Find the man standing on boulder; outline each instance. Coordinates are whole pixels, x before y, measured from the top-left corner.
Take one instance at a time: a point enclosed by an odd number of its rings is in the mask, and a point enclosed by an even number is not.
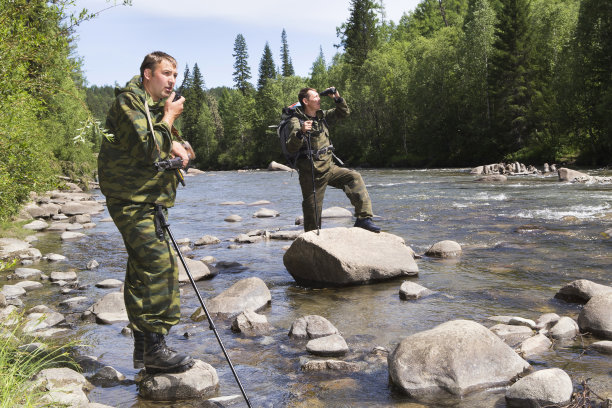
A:
[[[373,215],[371,201],[361,176],[358,172],[341,167],[336,166],[333,161],[332,153],[333,147],[330,142],[328,120],[342,119],[349,115],[349,109],[346,102],[335,88],[328,88],[329,95],[334,101],[337,107],[326,110],[321,110],[319,93],[314,88],[302,88],[297,96],[301,106],[296,107],[294,116],[289,123],[289,136],[287,140],[287,150],[291,153],[301,152],[296,164],[299,174],[299,180],[303,197],[304,231],[310,231],[321,227],[321,214],[324,195],[327,185],[343,190],[355,208],[355,215],[357,219],[354,226],[363,228],[373,232],[380,232],[380,228],[372,222]],[[311,151],[308,151],[307,137],[309,138]]]
[[[147,372],[182,372],[194,365],[191,356],[178,353],[167,347],[164,338],[171,327],[180,321],[180,306],[176,257],[166,234],[162,230],[161,235],[156,234],[155,215],[155,205],[162,205],[165,211],[174,205],[177,183],[176,173],[171,171],[158,171],[153,163],[173,156],[182,158],[183,167],[187,166],[189,159],[178,132],[172,125],[183,111],[184,97],[174,101],[174,88],[177,76],[177,64],[175,59],[166,53],[156,51],[145,56],[140,68],[140,75],[132,78],[124,88],[115,88],[116,98],[109,111],[106,122],[109,135],[103,139],[98,159],[98,172],[101,191],[106,196],[107,208],[123,238],[128,255],[124,289],[124,298],[127,312],[134,335],[134,368],[146,367]]]

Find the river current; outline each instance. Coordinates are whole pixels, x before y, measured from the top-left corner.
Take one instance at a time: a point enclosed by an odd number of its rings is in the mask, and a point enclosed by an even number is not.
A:
[[[228,239],[255,229],[298,229],[294,221],[301,213],[301,195],[296,174],[261,171],[238,172],[210,172],[186,178],[187,187],[180,187],[175,207],[169,210],[169,224],[175,238],[190,238],[192,242],[204,235],[215,235],[223,241],[219,244],[197,247],[190,253],[196,260],[211,254],[217,261],[238,262],[240,266],[219,269],[217,277],[197,283],[204,299],[212,298],[239,280],[255,276],[261,278],[271,290],[272,304],[261,311],[275,329],[270,336],[249,338],[230,331],[231,320],[214,320],[220,335],[254,407],[415,407],[419,406],[504,407],[504,390],[494,390],[429,405],[420,405],[390,387],[386,363],[368,355],[378,345],[391,351],[403,338],[453,319],[469,319],[491,326],[487,318],[494,315],[515,315],[535,320],[543,313],[552,312],[577,318],[582,306],[553,298],[560,286],[577,279],[587,279],[603,284],[612,285],[612,241],[601,234],[612,226],[612,184],[559,183],[557,176],[510,176],[505,183],[478,183],[466,168],[433,170],[361,170],[372,200],[377,223],[384,231],[401,236],[418,255],[440,240],[456,240],[464,250],[458,260],[444,261],[424,257],[418,260],[419,276],[409,279],[438,293],[417,301],[401,301],[398,294],[402,279],[362,286],[334,289],[310,289],[297,286],[281,262],[288,241],[271,240],[230,249]],[[69,257],[63,264],[48,264],[46,271],[76,269],[81,283],[90,286],[77,296],[88,296],[92,300],[74,313],[74,317],[110,290],[96,288],[93,284],[107,278],[123,279],[126,256],[121,238],[113,223],[99,221],[109,216],[106,211],[92,220],[98,224],[81,240],[62,243],[54,232],[43,234],[37,246],[43,253],[58,252]],[[296,318],[312,314],[324,316],[341,331],[351,350],[345,361],[370,361],[370,368],[357,374],[300,371],[300,359],[309,357],[304,345],[290,339],[287,334]],[[566,370],[576,385],[588,377],[591,388],[602,396],[612,397],[612,364],[610,358],[585,349],[594,339],[585,336],[575,341],[555,343],[553,349],[527,360],[537,369],[557,367]],[[240,393],[216,340],[206,323],[193,323],[189,317],[199,305],[190,285],[182,286],[182,322],[172,330],[167,343],[212,365],[220,376],[219,396]],[[81,322],[75,317],[72,321],[82,341],[90,346],[82,353],[92,355],[131,378],[138,372],[131,366],[132,338],[120,335],[123,324],[105,325]],[[89,400],[120,407],[197,407],[198,401],[175,403],[153,403],[139,400],[135,384],[93,390]],[[327,188],[324,209],[332,206],[351,207],[342,191]],[[44,301],[54,305],[67,297],[55,289],[41,293]],[[261,207],[279,211],[279,218],[253,218],[253,214]],[[323,227],[352,226],[353,219],[324,219]],[[244,219],[236,223],[224,222],[224,218],[235,213]],[[93,258],[101,264],[91,272],[84,267]],[[610,176],[610,172],[593,170],[588,174]],[[228,201],[244,201],[243,205],[220,205]],[[260,200],[272,202],[261,206],[247,205]],[[41,300],[30,299],[25,303],[38,304]]]

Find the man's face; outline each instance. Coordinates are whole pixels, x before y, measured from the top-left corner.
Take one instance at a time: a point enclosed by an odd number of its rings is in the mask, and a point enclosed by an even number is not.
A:
[[[155,102],[159,101],[161,99],[166,98],[172,93],[176,80],[178,74],[175,66],[169,61],[163,60],[155,66],[153,70],[147,69],[144,70],[144,86],[146,90],[152,97]]]
[[[304,101],[307,107],[308,108],[316,111],[320,109],[320,97],[317,91],[312,90],[308,90],[307,96]]]

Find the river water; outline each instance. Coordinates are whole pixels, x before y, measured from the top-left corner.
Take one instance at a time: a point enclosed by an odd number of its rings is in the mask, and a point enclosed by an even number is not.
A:
[[[435,170],[361,170],[372,200],[377,223],[387,232],[401,236],[419,255],[440,240],[455,240],[463,247],[463,255],[456,261],[443,261],[424,257],[417,261],[420,271],[413,280],[439,294],[416,301],[401,301],[398,294],[403,279],[362,286],[337,289],[310,289],[297,286],[284,267],[282,257],[289,242],[274,240],[228,249],[228,239],[255,229],[296,229],[294,221],[301,213],[301,197],[297,176],[282,172],[211,172],[187,178],[187,186],[179,189],[176,206],[170,210],[169,223],[175,237],[196,240],[205,234],[219,237],[223,243],[194,249],[195,260],[211,254],[219,261],[238,262],[242,266],[222,269],[217,277],[197,284],[205,300],[217,295],[239,280],[255,276],[265,281],[272,294],[271,305],[261,311],[275,329],[270,336],[250,338],[231,333],[229,320],[216,320],[217,328],[254,407],[421,407],[389,386],[386,363],[369,355],[376,345],[392,350],[404,337],[454,319],[469,319],[491,326],[487,318],[494,315],[515,315],[536,320],[541,313],[552,312],[577,318],[582,306],[553,299],[560,286],[576,279],[589,279],[602,284],[612,285],[612,242],[600,234],[612,226],[612,184],[561,184],[556,176],[514,176],[500,184],[477,183],[465,168]],[[96,288],[92,284],[107,278],[123,279],[126,257],[122,241],[113,223],[98,222],[109,215],[105,212],[94,218],[97,227],[87,232],[88,238],[61,244],[58,234],[44,233],[37,245],[43,253],[56,251],[69,257],[63,264],[49,264],[48,270],[78,269],[80,282],[91,285],[81,294],[91,298],[78,312],[109,291]],[[370,361],[369,369],[358,374],[301,372],[300,359],[308,356],[305,345],[286,336],[294,319],[311,314],[324,316],[341,331],[351,350],[345,361]],[[601,396],[612,397],[612,364],[610,358],[584,349],[594,339],[585,337],[576,341],[556,343],[554,349],[528,360],[537,369],[557,367],[567,370],[576,385],[588,377],[591,388]],[[168,343],[214,366],[220,377],[220,396],[240,393],[215,338],[206,323],[192,323],[188,317],[199,305],[190,285],[182,287],[182,322],[172,330]],[[121,336],[122,324],[104,326],[80,322],[74,312],[73,323],[83,341],[90,346],[82,352],[97,357],[132,379],[136,372],[131,365],[132,338]],[[170,405],[140,401],[135,384],[108,388],[96,388],[90,395],[90,400],[120,407],[158,407]],[[439,401],[430,406],[505,407],[502,389],[471,395],[461,400]],[[220,204],[227,201],[251,202],[269,200],[263,207],[279,211],[280,217],[261,219],[251,217],[260,206]],[[327,189],[324,208],[351,205],[340,190]],[[52,305],[64,298],[55,288],[39,295]],[[324,220],[324,227],[352,226],[352,219]],[[84,267],[89,259],[97,259],[101,266],[91,272]],[[236,213],[244,219],[237,223],[226,223],[223,218]],[[171,405],[178,407],[198,406],[196,400]],[[588,174],[610,176],[610,172],[592,170]],[[32,298],[27,303],[41,303]]]

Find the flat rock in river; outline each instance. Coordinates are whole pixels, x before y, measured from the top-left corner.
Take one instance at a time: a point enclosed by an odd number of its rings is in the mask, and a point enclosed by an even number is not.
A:
[[[405,245],[403,239],[395,235],[386,233],[375,234],[360,228],[340,228],[322,229],[319,236],[315,230],[300,235],[293,243],[284,255],[283,260],[285,266],[294,279],[300,284],[308,286],[341,286],[361,284],[404,276],[413,276],[418,274],[418,267],[414,259],[414,253],[411,248]]]

